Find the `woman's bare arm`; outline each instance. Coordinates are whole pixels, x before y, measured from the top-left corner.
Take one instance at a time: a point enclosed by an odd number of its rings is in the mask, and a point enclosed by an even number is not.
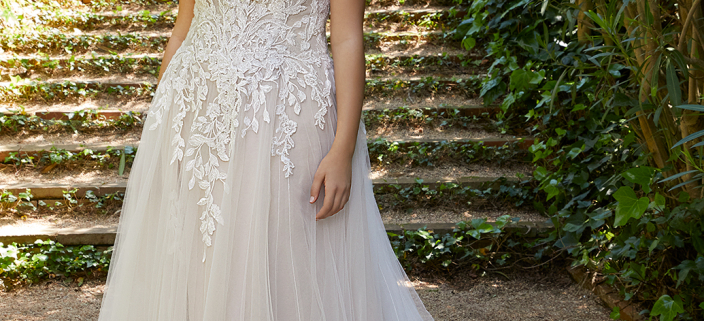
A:
[[[180,47],[188,32],[194,13],[194,8],[195,0],[179,0],[179,9],[176,22],[169,40],[165,49],[164,54],[160,68],[158,79],[158,83],[160,81],[164,72],[175,52]]]
[[[365,63],[363,33],[363,25],[365,0],[331,0],[331,49],[334,62],[337,109],[338,120],[335,140],[332,148],[338,153],[351,158],[353,153],[358,131],[363,102],[365,81]]]
[[[365,62],[363,40],[363,24],[365,0],[330,0],[331,49],[334,63],[334,72],[336,92],[337,118],[336,136],[329,152],[321,162],[315,175],[311,190],[311,203],[317,201],[322,184],[325,188],[324,205],[316,216],[316,220],[325,218],[338,212],[342,209],[349,199],[351,180],[351,162],[355,147],[363,103],[365,80]]]

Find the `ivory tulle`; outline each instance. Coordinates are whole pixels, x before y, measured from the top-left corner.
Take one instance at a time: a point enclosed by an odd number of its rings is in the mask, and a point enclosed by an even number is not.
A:
[[[234,1],[224,2],[197,0],[195,16],[187,37],[168,66],[154,96],[130,174],[99,318],[100,321],[216,321],[221,320],[296,321],[400,321],[433,320],[423,305],[390,246],[373,193],[364,122],[360,122],[352,166],[351,196],[343,211],[317,222],[314,216],[323,205],[324,191],[316,204],[309,204],[311,184],[318,165],[332,145],[337,119],[332,61],[327,52],[324,30],[328,12],[327,0],[294,0],[265,4]]]

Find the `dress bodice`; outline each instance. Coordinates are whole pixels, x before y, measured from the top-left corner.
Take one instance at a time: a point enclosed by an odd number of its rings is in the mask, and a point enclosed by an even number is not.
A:
[[[302,89],[309,88],[313,99],[319,102],[322,111],[315,116],[315,123],[322,128],[324,109],[330,105],[329,94],[332,80],[328,72],[332,67],[332,60],[329,54],[325,31],[326,22],[329,15],[329,0],[196,0],[194,15],[189,32],[183,45],[193,50],[194,58],[206,73],[205,78],[217,82],[219,90],[230,86],[229,92],[259,92],[248,103],[228,94],[223,103],[245,106],[245,111],[257,104],[264,104],[264,94],[271,90],[271,82],[276,82],[280,87],[278,93],[282,101],[293,107],[296,114],[300,113],[301,103],[308,96]],[[257,117],[244,117],[245,126],[242,135],[251,127],[257,132]],[[264,120],[268,122],[269,116],[265,110]],[[239,107],[234,110],[239,114]]]
[[[233,59],[232,64],[259,65],[276,68],[287,62],[286,58],[310,53],[327,54],[325,26],[329,13],[329,0],[196,0],[193,20],[189,33],[194,37],[193,41],[201,48],[213,52],[199,52],[205,55],[220,54]]]

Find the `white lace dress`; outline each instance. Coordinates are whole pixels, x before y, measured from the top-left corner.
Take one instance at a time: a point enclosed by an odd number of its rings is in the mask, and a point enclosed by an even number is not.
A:
[[[329,0],[265,0],[269,3],[232,0],[196,0],[194,17],[187,36],[166,69],[151,104],[139,148],[130,175],[99,319],[103,321],[221,321],[333,321],[432,320],[391,249],[373,194],[364,125],[361,121],[353,159],[351,196],[343,211],[316,223],[315,216],[323,204],[324,192],[315,204],[309,204],[310,187],[318,165],[332,145],[336,123],[333,66],[326,44],[325,25],[329,12]]]

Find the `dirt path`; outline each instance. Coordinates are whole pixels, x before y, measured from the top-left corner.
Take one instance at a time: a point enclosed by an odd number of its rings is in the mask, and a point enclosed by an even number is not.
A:
[[[548,320],[573,321],[609,321],[609,312],[593,294],[572,283],[566,273],[562,271],[554,274],[536,273],[516,276],[510,275],[508,279],[500,275],[474,278],[468,277],[462,282],[450,282],[411,277],[418,292],[427,308],[437,321],[492,321],[507,320],[543,321]],[[46,281],[8,293],[0,292],[0,320],[13,321],[66,321],[73,320],[82,321],[97,320],[104,287],[104,280],[91,280],[79,287],[74,284],[67,286],[55,281]]]

